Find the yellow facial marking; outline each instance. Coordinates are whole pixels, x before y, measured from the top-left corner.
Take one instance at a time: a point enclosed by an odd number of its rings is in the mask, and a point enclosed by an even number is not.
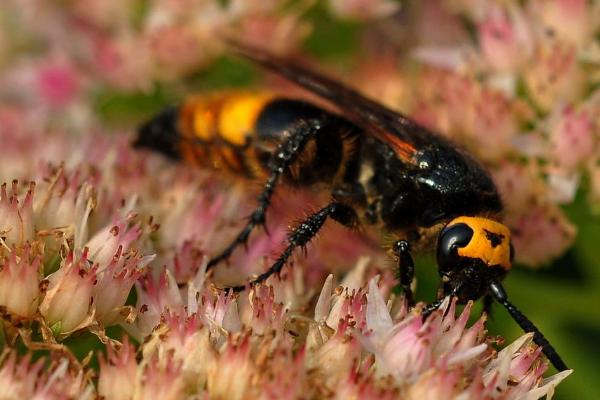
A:
[[[219,133],[223,139],[232,144],[240,146],[246,144],[248,136],[252,135],[258,115],[265,105],[268,102],[273,98],[273,94],[266,93],[238,93],[227,98],[222,105],[222,109],[218,118],[218,129]]]
[[[473,236],[468,245],[464,247],[458,248],[458,254],[463,257],[476,258],[480,259],[490,266],[499,265],[508,271],[511,267],[510,252],[510,230],[504,225],[500,223],[486,218],[478,217],[468,217],[464,216],[455,219],[447,225],[450,226],[460,223],[468,225],[473,231]]]

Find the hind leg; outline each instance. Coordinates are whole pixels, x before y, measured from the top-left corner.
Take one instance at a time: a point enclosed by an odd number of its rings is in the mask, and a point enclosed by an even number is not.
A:
[[[288,245],[275,262],[269,269],[252,280],[249,285],[254,285],[263,282],[272,275],[280,272],[296,248],[306,246],[317,234],[327,219],[330,218],[345,226],[352,228],[356,227],[358,220],[357,214],[352,207],[338,202],[333,202],[309,216],[296,227],[289,235],[287,240]],[[243,291],[248,285],[246,285],[224,288],[238,292]]]
[[[309,139],[318,133],[320,126],[319,121],[300,121],[293,129],[288,139],[280,144],[272,156],[269,165],[269,175],[258,198],[258,202],[257,206],[248,219],[246,224],[231,243],[220,253],[211,259],[207,266],[207,270],[211,269],[222,261],[227,260],[238,246],[246,243],[251,233],[256,227],[265,225],[266,217],[266,213],[271,203],[271,199],[283,173],[297,158],[304,148]]]

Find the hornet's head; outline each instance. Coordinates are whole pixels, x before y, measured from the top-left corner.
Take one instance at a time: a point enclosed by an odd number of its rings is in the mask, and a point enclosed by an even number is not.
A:
[[[145,148],[157,151],[173,159],[178,159],[181,157],[179,148],[181,137],[178,127],[178,120],[179,112],[178,108],[171,107],[164,110],[139,127],[137,137],[132,146],[138,148]]]
[[[481,217],[470,217],[462,216],[450,221],[439,234],[437,248],[437,258],[440,274],[444,283],[444,291],[449,294],[454,288],[461,287],[457,292],[460,302],[478,299],[488,292],[490,282],[502,280],[511,267],[514,253],[509,230],[506,226],[493,220]]]

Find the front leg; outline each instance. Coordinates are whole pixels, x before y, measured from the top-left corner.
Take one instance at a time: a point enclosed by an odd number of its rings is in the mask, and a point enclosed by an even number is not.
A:
[[[411,286],[413,281],[415,268],[413,259],[410,253],[410,247],[408,241],[404,240],[401,240],[394,243],[393,248],[393,252],[398,259],[397,268],[397,278],[403,290],[408,306],[410,307],[414,306],[414,297]]]

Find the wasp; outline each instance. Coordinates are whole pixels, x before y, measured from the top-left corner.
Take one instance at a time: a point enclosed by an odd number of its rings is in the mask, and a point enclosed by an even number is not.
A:
[[[351,229],[361,224],[375,224],[398,238],[391,246],[397,261],[398,280],[410,305],[414,304],[412,289],[415,268],[410,246],[424,247],[423,241],[431,241],[431,233],[437,236],[436,248],[438,268],[441,281],[438,299],[421,310],[424,318],[440,306],[445,296],[457,297],[460,303],[483,298],[486,311],[494,300],[503,306],[524,331],[534,333],[534,339],[555,368],[562,371],[568,368],[556,351],[535,325],[511,303],[501,282],[510,270],[514,254],[510,230],[501,223],[502,200],[490,176],[478,162],[459,147],[403,115],[367,98],[341,83],[283,58],[279,58],[259,49],[232,43],[235,52],[268,70],[280,75],[328,102],[336,111],[330,111],[305,101],[264,92],[230,92],[190,98],[181,105],[166,110],[141,126],[135,146],[154,149],[168,156],[197,164],[220,167],[241,175],[262,179],[264,184],[255,209],[240,232],[224,250],[209,261],[209,269],[228,258],[238,246],[245,243],[254,229],[265,225],[266,215],[275,189],[280,184],[310,187],[320,184],[331,192],[331,201],[299,223],[288,235],[287,246],[269,269],[249,282],[253,286],[280,272],[296,248],[306,246],[329,218]],[[234,291],[243,291],[248,284],[228,288]]]

